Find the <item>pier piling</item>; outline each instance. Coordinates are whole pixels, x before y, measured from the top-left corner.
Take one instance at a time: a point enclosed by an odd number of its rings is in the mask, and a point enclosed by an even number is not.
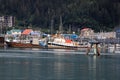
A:
[[[93,48],[94,54],[95,55],[99,56],[100,54],[100,49],[98,45],[100,43],[91,43],[91,46],[87,48],[87,54],[86,52],[87,56],[92,48]]]

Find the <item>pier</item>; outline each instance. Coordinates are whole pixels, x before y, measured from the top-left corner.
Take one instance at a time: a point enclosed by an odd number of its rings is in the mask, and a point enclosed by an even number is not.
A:
[[[90,42],[90,46],[88,47],[86,55],[87,53],[87,56],[92,48],[93,48],[93,51],[94,55],[100,56],[98,55],[100,55],[100,51],[99,44],[101,43],[94,41],[96,42]]]
[[[120,38],[111,38],[107,39],[97,39],[97,41],[101,44],[101,48],[102,50],[101,51],[105,53],[106,53],[106,51],[111,53],[115,53],[116,51],[116,50],[120,49]]]
[[[107,39],[97,39],[98,42],[105,44],[120,44],[120,38],[111,38]]]

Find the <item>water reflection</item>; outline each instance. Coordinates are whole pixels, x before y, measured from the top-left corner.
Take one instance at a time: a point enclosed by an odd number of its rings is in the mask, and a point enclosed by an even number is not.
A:
[[[3,53],[0,53],[0,80],[118,80],[120,79],[119,75],[120,69],[120,56],[118,55],[104,55],[98,56],[88,55],[78,54],[72,54],[73,52],[72,53],[68,51],[64,53],[64,51],[59,52],[58,56],[57,53],[57,51],[52,53],[47,53],[50,51],[48,51],[44,52],[44,50],[42,51],[36,51],[36,50],[31,52],[27,51],[19,51],[12,53],[13,52],[9,50],[8,52],[0,51]],[[62,52],[62,56],[61,54]],[[52,52],[52,49],[51,51]]]
[[[88,64],[89,68],[88,66],[89,71],[88,71],[90,76],[89,77],[90,80],[97,80],[96,77],[96,68],[97,70],[96,58],[97,58],[95,54],[94,56],[89,56],[88,59],[89,64],[88,62]]]

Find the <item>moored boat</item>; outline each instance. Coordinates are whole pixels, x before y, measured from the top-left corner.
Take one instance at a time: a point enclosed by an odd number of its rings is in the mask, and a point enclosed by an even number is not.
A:
[[[22,43],[18,42],[20,43],[14,42],[6,42],[7,46],[9,47],[22,48],[41,48],[41,46],[36,44],[26,43]]]
[[[71,39],[67,38],[69,39],[65,38],[63,37],[65,36],[60,36],[58,37],[52,37],[51,40],[48,41],[48,48],[54,48],[52,47],[57,48],[71,48],[69,49],[73,48],[71,49],[76,48],[87,48],[88,46],[88,44],[83,44],[85,43],[81,44],[77,41],[75,41]]]

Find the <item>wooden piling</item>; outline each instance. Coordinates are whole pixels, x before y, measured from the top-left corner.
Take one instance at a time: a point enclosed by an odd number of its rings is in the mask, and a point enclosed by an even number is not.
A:
[[[94,56],[95,55],[99,56],[100,54],[100,47],[98,47],[99,42],[98,44],[98,42],[93,42],[90,44],[92,45],[87,48],[87,54],[86,52],[87,56],[92,48],[93,48],[94,52]]]
[[[115,53],[116,49],[116,44],[114,44],[114,48],[113,53]]]

